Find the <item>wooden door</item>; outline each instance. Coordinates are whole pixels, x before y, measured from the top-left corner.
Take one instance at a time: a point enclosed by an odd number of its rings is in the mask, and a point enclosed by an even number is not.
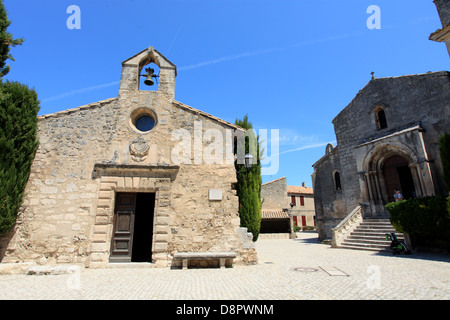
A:
[[[116,197],[116,204],[115,208],[112,240],[111,247],[110,262],[131,262],[135,215],[136,199],[136,193],[118,193]]]

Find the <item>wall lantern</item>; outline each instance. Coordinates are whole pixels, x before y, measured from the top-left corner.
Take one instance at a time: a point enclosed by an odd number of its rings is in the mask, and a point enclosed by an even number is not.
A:
[[[253,167],[254,163],[254,159],[253,155],[249,154],[250,153],[247,153],[244,158],[244,164],[246,169],[249,170]]]
[[[249,153],[247,153],[244,157],[244,166],[245,170],[243,171],[235,171],[239,174],[241,174],[248,173],[252,168],[255,163],[254,162],[254,156]]]

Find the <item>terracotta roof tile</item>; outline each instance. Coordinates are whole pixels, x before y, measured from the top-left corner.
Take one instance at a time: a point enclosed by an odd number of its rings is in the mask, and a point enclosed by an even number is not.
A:
[[[277,219],[289,219],[289,216],[287,211],[282,209],[263,209],[261,213],[262,213],[262,219],[272,219],[270,220]]]
[[[287,193],[289,194],[293,193],[304,194],[313,194],[313,189],[309,187],[295,186],[287,186]]]

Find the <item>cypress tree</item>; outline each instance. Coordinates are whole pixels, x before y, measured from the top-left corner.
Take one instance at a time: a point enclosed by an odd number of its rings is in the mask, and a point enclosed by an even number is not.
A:
[[[15,223],[17,213],[22,202],[22,197],[29,175],[31,166],[38,143],[36,138],[37,132],[37,114],[39,110],[39,103],[36,92],[25,85],[15,82],[6,81],[0,84],[0,234],[9,231]]]
[[[3,76],[9,72],[9,67],[5,61],[13,58],[9,53],[10,47],[23,43],[23,39],[14,40],[7,29],[10,24],[2,0],[0,0],[0,233],[7,232],[14,226],[19,208],[22,203],[22,198],[29,175],[34,155],[38,145],[37,138],[37,114],[39,110],[39,102],[35,91],[20,83],[7,81],[3,83]]]
[[[239,198],[239,212],[241,227],[246,227],[248,231],[253,234],[253,241],[257,241],[260,232],[261,216],[261,186],[262,182],[261,173],[260,150],[258,137],[254,136],[253,126],[248,120],[247,114],[242,120],[236,119],[235,124],[247,130],[250,139],[245,140],[245,153],[249,153],[251,149],[249,144],[252,140],[256,142],[256,160],[251,169],[246,169],[244,164],[242,164],[235,162],[235,166],[237,173],[236,191]]]
[[[7,29],[11,23],[7,17],[7,13],[4,7],[2,0],[0,0],[0,80],[8,73],[10,69],[9,65],[6,64],[6,60],[10,59],[14,61],[13,57],[9,52],[10,48],[23,43],[23,38],[19,39],[13,39],[12,34],[8,33]]]

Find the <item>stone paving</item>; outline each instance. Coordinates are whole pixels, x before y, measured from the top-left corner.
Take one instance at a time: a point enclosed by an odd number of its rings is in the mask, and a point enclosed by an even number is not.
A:
[[[161,299],[168,300],[337,300],[374,300],[398,299],[403,300],[448,300],[450,296],[450,255],[415,253],[409,256],[394,256],[390,253],[380,253],[358,250],[334,249],[327,245],[319,243],[316,233],[299,233],[296,240],[278,239],[261,239],[256,244],[260,263],[253,266],[240,266],[224,269],[200,269],[178,270],[151,268],[132,265],[126,268],[90,269],[82,269],[71,274],[49,275],[0,275],[0,300],[23,300],[34,299],[49,300],[108,300],[112,299],[127,300]]]

